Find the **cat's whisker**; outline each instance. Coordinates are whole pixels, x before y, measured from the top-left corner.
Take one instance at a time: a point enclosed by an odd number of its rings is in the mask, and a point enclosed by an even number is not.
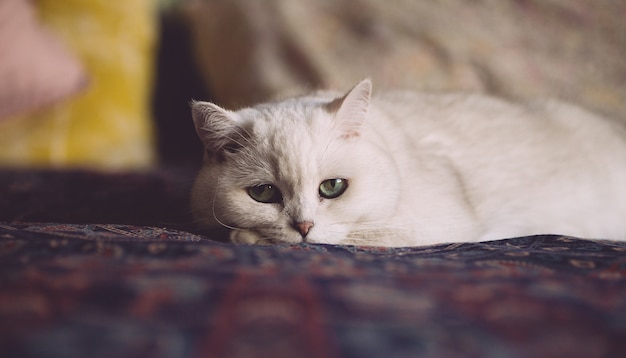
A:
[[[238,142],[236,143],[243,146],[242,147],[245,145],[247,145],[249,146],[254,144],[252,140],[249,138],[251,138],[251,134],[248,131],[248,130],[242,127],[241,126],[240,130],[245,132],[245,134],[243,134],[239,132],[235,133],[239,136],[238,137],[242,139],[244,143]],[[235,138],[230,138],[233,139]]]
[[[234,226],[228,225],[219,219],[216,213],[215,207],[217,194],[217,191],[216,191],[213,198],[212,203],[211,209],[213,218],[218,224],[225,228],[233,230],[237,230],[240,229]]]
[[[248,129],[244,127],[240,127],[240,130],[244,132],[245,134],[246,135],[242,135],[240,134],[248,144],[252,145],[253,143],[251,139],[249,139],[253,137],[249,130]]]
[[[236,138],[231,135],[227,135],[226,137],[229,142],[234,143],[238,146],[238,147],[243,148],[247,145],[238,139],[244,139],[244,142],[248,142],[250,141],[240,134],[238,134],[238,137],[240,138]]]

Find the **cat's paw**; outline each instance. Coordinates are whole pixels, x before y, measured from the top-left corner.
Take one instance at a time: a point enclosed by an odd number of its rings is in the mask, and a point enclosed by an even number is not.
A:
[[[254,231],[248,230],[233,230],[230,234],[230,242],[237,244],[241,244],[254,245],[252,244],[261,245],[271,245],[276,243],[274,240],[266,238],[262,236],[258,233]]]

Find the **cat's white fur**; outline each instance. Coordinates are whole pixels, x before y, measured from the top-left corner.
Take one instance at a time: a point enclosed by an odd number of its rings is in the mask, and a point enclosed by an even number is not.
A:
[[[231,240],[240,243],[319,243],[394,246],[407,246],[449,242],[490,240],[537,234],[560,234],[580,237],[626,240],[626,131],[623,126],[573,106],[553,101],[523,105],[481,95],[398,92],[371,94],[371,82],[365,79],[346,94],[321,93],[264,104],[231,112],[208,102],[192,102],[192,111],[197,131],[206,148],[205,162],[193,187],[191,200],[194,217],[204,226],[224,225],[232,228]],[[280,189],[284,200],[279,203],[260,203],[248,196],[247,187],[269,183]],[[321,181],[334,178],[348,179],[348,189],[337,199],[323,199],[318,192]],[[305,237],[298,231],[296,223],[309,222],[313,224]]]

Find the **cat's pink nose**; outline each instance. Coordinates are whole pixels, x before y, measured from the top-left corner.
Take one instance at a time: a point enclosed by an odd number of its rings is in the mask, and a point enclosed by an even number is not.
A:
[[[302,221],[304,222],[299,222],[295,223],[294,228],[300,233],[302,237],[305,237],[313,226],[314,226],[314,223],[310,221]]]

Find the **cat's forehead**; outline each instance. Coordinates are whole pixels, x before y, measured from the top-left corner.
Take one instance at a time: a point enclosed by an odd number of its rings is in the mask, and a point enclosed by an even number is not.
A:
[[[262,168],[263,176],[291,182],[295,179],[309,177],[316,178],[319,174],[320,167],[324,165],[324,159],[331,143],[332,120],[327,112],[319,106],[294,103],[284,103],[280,105],[269,105],[252,108],[245,111],[242,115],[246,120],[252,146],[247,148],[245,158],[256,161],[255,167]]]
[[[327,112],[324,109],[324,102],[319,100],[305,100],[291,99],[283,101],[261,104],[251,108],[250,114],[254,116],[258,119],[263,119],[278,124],[285,121],[305,121],[310,120],[314,117]]]
[[[292,145],[299,142],[300,146],[305,145],[316,136],[330,129],[332,122],[330,118],[330,114],[325,110],[321,104],[308,102],[302,103],[298,101],[288,101],[262,105],[246,110],[242,114],[249,126],[252,135],[262,143],[268,144],[280,147]]]

